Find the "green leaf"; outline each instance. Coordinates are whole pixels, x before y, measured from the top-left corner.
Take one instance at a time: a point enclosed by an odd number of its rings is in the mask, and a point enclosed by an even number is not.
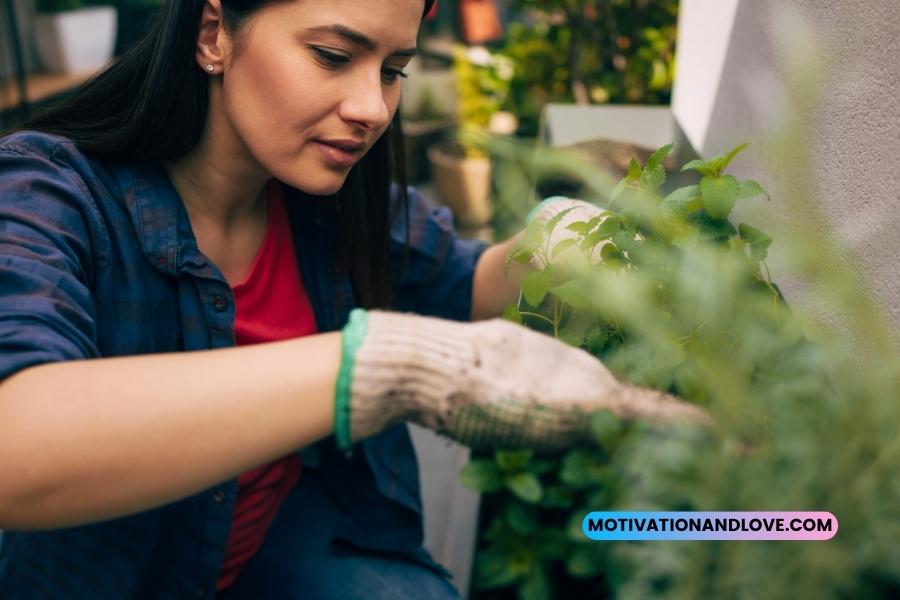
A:
[[[566,229],[570,230],[583,235],[588,232],[591,226],[590,226],[588,221],[579,221],[567,225]]]
[[[601,250],[601,259],[606,260],[612,258],[619,257],[620,253],[618,249],[614,244],[611,243],[604,246]]]
[[[640,163],[636,157],[632,157],[627,167],[627,171],[625,180],[631,182],[638,181],[642,173],[642,167]]]
[[[522,324],[522,317],[515,303],[511,303],[505,307],[502,314],[502,318],[517,324]]]
[[[589,426],[592,434],[597,441],[605,448],[609,448],[617,441],[624,429],[622,421],[610,411],[601,410],[593,413],[589,419]]]
[[[584,238],[584,239],[581,243],[581,249],[586,252],[593,250],[594,246],[603,241],[609,238],[609,236],[605,236],[597,231],[595,231],[590,234]]]
[[[597,229],[597,233],[601,234],[605,238],[612,237],[619,229],[621,225],[621,219],[617,216],[609,214],[605,219],[604,218]]]
[[[550,236],[557,225],[563,217],[576,208],[575,206],[568,208],[561,211],[549,219],[544,227],[544,236],[545,238]]]
[[[760,230],[743,223],[738,225],[738,231],[740,236],[750,247],[750,258],[752,262],[758,263],[766,259],[768,250],[773,241],[772,238]]]
[[[533,455],[533,450],[527,449],[525,450],[497,450],[495,453],[495,461],[497,465],[502,471],[507,472],[521,471],[527,467]]]
[[[500,471],[493,461],[483,460],[480,459],[472,461],[461,470],[459,477],[460,482],[465,486],[471,489],[482,492],[494,492],[504,488],[504,481]]]
[[[546,269],[542,271],[531,271],[527,273],[523,279],[522,286],[522,292],[527,303],[534,307],[539,306],[550,289],[553,283],[553,274],[551,270]]]
[[[542,458],[540,459],[533,459],[529,464],[529,470],[538,475],[557,470],[558,466],[558,461],[546,458]]]
[[[704,241],[711,241],[726,240],[736,233],[736,229],[728,220],[714,219],[705,211],[700,211],[693,214],[689,217],[688,221],[697,227],[699,238]]]
[[[768,201],[770,199],[769,195],[761,185],[755,181],[747,179],[738,181],[738,199],[748,199],[763,195],[764,195]]]
[[[718,164],[718,169],[719,173],[725,170],[736,155],[748,147],[749,145],[747,142],[738,146],[725,155],[717,158]]]
[[[559,508],[564,509],[571,508],[575,499],[575,492],[567,487],[559,485],[555,485],[547,487],[542,502],[542,506],[548,508]]]
[[[591,545],[581,545],[575,549],[566,562],[566,570],[571,576],[579,578],[587,578],[596,576],[601,574],[606,570],[607,566],[599,554],[599,549]]]
[[[643,186],[650,190],[655,190],[665,182],[666,178],[665,170],[662,164],[665,158],[670,154],[674,147],[674,144],[668,144],[654,152],[649,158],[640,176],[640,181]]]
[[[664,205],[670,207],[679,215],[683,217],[696,210],[702,208],[701,195],[699,185],[692,185],[677,189],[667,196],[663,201]]]
[[[518,580],[520,576],[527,572],[526,567],[514,560],[510,553],[494,549],[490,549],[478,553],[475,566],[475,584],[478,589],[489,589],[508,586]]]
[[[576,278],[558,287],[551,288],[549,292],[560,299],[567,304],[577,310],[581,310],[589,308],[591,304],[591,294],[593,287],[590,278]]]
[[[564,239],[555,245],[551,252],[551,256],[555,258],[561,253],[567,249],[577,244],[577,240],[573,238],[567,238],[569,239]]]
[[[507,503],[504,512],[504,518],[513,530],[522,535],[529,535],[535,532],[539,528],[539,523],[536,509],[532,506],[526,505],[519,501],[511,498]]]
[[[718,219],[726,219],[731,212],[738,197],[738,186],[737,181],[732,175],[724,175],[720,177],[705,176],[700,183],[701,197],[705,208],[711,217]]]
[[[717,177],[721,175],[736,155],[748,146],[748,144],[742,144],[726,154],[719,155],[708,160],[693,160],[683,166],[681,171],[694,170],[700,172],[706,176]]]
[[[509,256],[511,260],[513,260],[521,264],[526,264],[530,262],[532,258],[533,254],[533,250],[529,248],[522,247],[513,251]]]
[[[590,487],[605,480],[608,470],[604,463],[600,461],[597,453],[584,450],[572,450],[563,459],[559,475],[560,481],[575,489],[581,489]]]
[[[548,600],[552,597],[551,592],[550,582],[543,568],[536,566],[525,578],[520,584],[518,588],[518,596],[519,600]]]
[[[609,331],[604,327],[596,324],[588,333],[584,341],[585,347],[590,354],[599,355],[605,348],[606,344],[609,339]]]
[[[693,170],[697,171],[707,176],[716,176],[717,173],[714,161],[708,160],[697,159],[689,162],[682,167],[682,172]]]
[[[524,501],[533,504],[540,501],[543,494],[543,488],[541,483],[537,476],[529,472],[521,472],[506,477],[506,485],[509,490],[519,498]]]
[[[578,323],[571,325],[567,325],[559,329],[559,340],[571,346],[580,347],[584,340],[586,333],[585,329]]]

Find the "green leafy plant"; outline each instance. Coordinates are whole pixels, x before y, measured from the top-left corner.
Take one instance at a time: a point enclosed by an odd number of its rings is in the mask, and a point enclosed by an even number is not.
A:
[[[548,102],[575,102],[584,104],[622,103],[665,104],[669,102],[674,75],[674,53],[677,30],[678,0],[609,0],[602,2],[591,0],[517,0],[512,4],[525,18],[511,25],[505,41],[499,51],[513,60],[515,71],[506,108],[516,114],[520,121],[520,135],[536,135],[541,108]]]
[[[567,225],[575,236],[549,248],[550,234],[563,217],[530,226],[510,260],[529,262],[535,253],[554,265],[527,275],[520,304],[508,307],[505,316],[592,352],[620,377],[705,405],[717,424],[712,428],[624,423],[601,411],[590,418],[596,447],[572,449],[558,457],[506,452],[476,458],[461,474],[464,483],[483,492],[484,529],[475,566],[475,589],[514,588],[520,598],[578,597],[667,598],[727,597],[750,598],[895,597],[900,589],[900,564],[894,542],[900,531],[900,405],[900,353],[896,336],[846,267],[841,251],[800,230],[782,244],[798,273],[814,274],[823,298],[837,298],[854,325],[854,335],[843,335],[813,323],[801,312],[786,305],[765,264],[773,238],[749,223],[732,224],[729,218],[737,202],[765,201],[769,196],[756,182],[734,178],[726,169],[744,146],[710,160],[691,161],[682,168],[696,174],[700,182],[664,194],[666,145],[643,163],[633,160],[626,175],[616,186],[566,158],[530,157],[537,171],[562,167],[580,173],[609,209],[602,217]],[[602,544],[586,540],[580,528],[586,512],[602,510],[828,510],[838,517],[841,532],[832,540],[820,543],[672,542]],[[500,144],[493,149],[510,163],[520,159],[521,148]],[[814,209],[808,203],[808,231],[815,226]]]

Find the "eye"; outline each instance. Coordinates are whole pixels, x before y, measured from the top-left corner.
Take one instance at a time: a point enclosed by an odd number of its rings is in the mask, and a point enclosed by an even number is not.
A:
[[[399,69],[389,68],[382,68],[382,77],[383,81],[387,84],[392,84],[396,82],[400,78],[407,78],[408,74]]]
[[[340,54],[318,47],[312,47],[312,48],[320,60],[329,68],[335,68],[344,65],[350,61],[350,57]]]

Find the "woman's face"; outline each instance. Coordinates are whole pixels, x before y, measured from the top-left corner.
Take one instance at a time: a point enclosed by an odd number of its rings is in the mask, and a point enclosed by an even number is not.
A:
[[[221,101],[222,117],[264,172],[310,194],[324,195],[335,193],[342,185],[351,167],[367,152],[388,127],[399,104],[402,71],[414,53],[424,0],[292,0],[267,3],[242,27],[223,63]]]

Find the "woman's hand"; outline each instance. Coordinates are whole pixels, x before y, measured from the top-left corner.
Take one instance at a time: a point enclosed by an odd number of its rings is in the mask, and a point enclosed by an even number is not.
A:
[[[343,356],[337,389],[336,436],[343,449],[400,421],[413,421],[471,447],[524,447],[552,450],[591,442],[587,416],[595,410],[607,410],[620,417],[667,421],[709,422],[706,414],[700,409],[659,392],[638,388],[618,381],[604,365],[588,353],[506,321],[496,319],[478,323],[462,323],[413,315],[356,309],[343,332]]]
[[[551,251],[561,242],[567,239],[577,239],[578,233],[567,228],[570,224],[578,222],[588,222],[595,218],[604,219],[608,213],[604,210],[585,201],[558,196],[554,196],[544,200],[535,207],[525,220],[528,225],[533,222],[543,225],[561,213],[565,212],[551,232],[547,245]],[[553,256],[551,263],[557,264],[566,262],[569,252],[579,252],[574,247]],[[600,251],[606,242],[601,242],[594,246],[590,259],[593,264],[600,262]],[[537,269],[544,269],[546,265],[539,253],[534,253],[530,265]]]

